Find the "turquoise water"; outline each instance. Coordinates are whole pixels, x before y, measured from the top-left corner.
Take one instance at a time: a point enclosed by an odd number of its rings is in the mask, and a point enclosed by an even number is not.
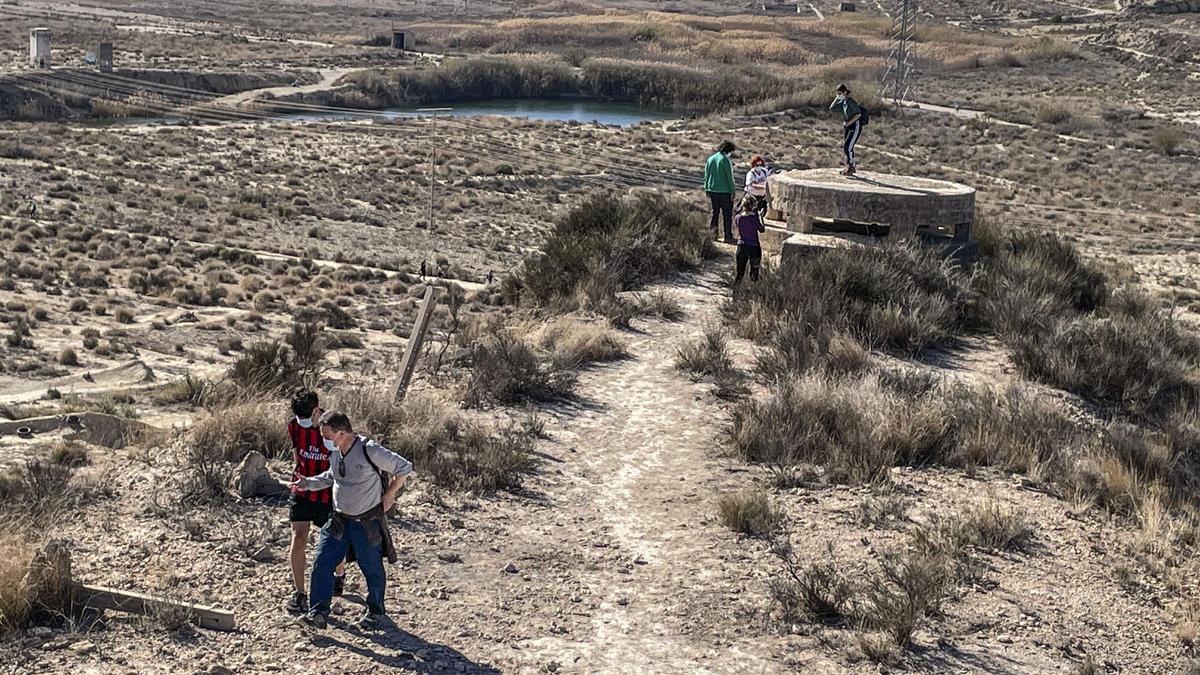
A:
[[[664,120],[678,118],[678,113],[640,106],[630,103],[559,99],[495,99],[486,101],[460,103],[446,106],[453,109],[439,114],[457,117],[498,116],[519,117],[534,120],[555,121],[594,122],[625,127],[644,121]],[[385,112],[406,113],[411,114],[417,112],[416,108],[390,110]]]
[[[565,99],[491,99],[493,100],[465,102],[436,107],[409,107],[359,112],[347,111],[280,114],[272,117],[284,121],[308,121],[374,119],[389,119],[436,114],[440,116],[463,117],[494,116],[517,117],[534,120],[587,123],[594,122],[625,127],[644,121],[654,121],[680,118],[680,113],[629,103]],[[100,125],[126,126],[152,124],[176,124],[182,122],[182,118],[175,116],[135,117],[100,121]]]
[[[440,116],[461,117],[495,116],[518,117],[533,120],[588,123],[594,122],[625,127],[644,121],[663,120],[677,118],[679,114],[629,103],[563,99],[491,99],[493,100],[465,102],[435,107],[414,107],[394,108],[358,115],[354,113],[303,113],[287,115],[288,119],[307,120],[340,119],[353,119],[361,117],[378,117],[391,118],[435,114]]]

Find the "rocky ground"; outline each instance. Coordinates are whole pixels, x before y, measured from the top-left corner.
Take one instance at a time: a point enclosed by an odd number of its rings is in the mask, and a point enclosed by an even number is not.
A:
[[[203,602],[234,611],[239,628],[231,634],[197,629],[165,630],[158,621],[111,613],[87,631],[31,630],[4,645],[3,672],[374,672],[383,667],[410,672],[875,672],[879,666],[863,659],[850,630],[817,625],[793,632],[780,624],[767,599],[766,582],[778,567],[765,542],[731,533],[717,519],[717,498],[764,480],[760,470],[729,459],[722,446],[725,412],[706,384],[692,382],[673,368],[675,346],[698,338],[725,292],[721,274],[730,261],[722,258],[700,273],[674,279],[662,287],[680,301],[686,315],[679,321],[638,320],[625,335],[631,356],[584,373],[573,401],[537,409],[546,426],[539,468],[519,492],[476,498],[439,495],[418,479],[407,491],[393,520],[401,561],[390,567],[387,599],[395,626],[364,633],[349,624],[360,608],[363,585],[353,570],[350,593],[335,603],[333,625],[322,633],[298,628],[281,609],[288,590],[285,509],[254,498],[215,510],[180,510],[162,478],[174,465],[153,453],[111,452],[91,468],[112,490],[52,534],[72,541],[77,580]],[[794,545],[807,557],[829,553],[850,566],[864,564],[918,523],[989,500],[1027,515],[1033,542],[1025,552],[985,555],[980,579],[957,591],[916,639],[906,667],[925,671],[1074,672],[1085,659],[1111,672],[1170,672],[1187,661],[1173,634],[1169,594],[1124,561],[1134,532],[1062,498],[1029,489],[1018,478],[984,472],[969,477],[957,471],[896,469],[889,489],[838,487],[793,488],[778,493]],[[983,344],[959,354],[957,363],[1003,360]],[[873,522],[862,515],[883,499],[896,517]],[[981,377],[967,369],[950,369],[951,377]],[[735,351],[748,357],[752,346],[739,342]]]
[[[282,610],[288,591],[286,509],[257,497],[216,507],[182,506],[176,486],[182,434],[126,448],[90,447],[95,497],[47,535],[71,541],[77,579],[205,603],[233,610],[240,628],[232,633],[173,627],[171,617],[109,614],[97,626],[35,627],[0,641],[0,673],[51,672],[654,672],[875,672],[890,667],[930,672],[1185,672],[1195,654],[1178,601],[1196,582],[1185,563],[1170,575],[1152,571],[1151,526],[1105,515],[1068,495],[1049,494],[1018,476],[939,469],[893,469],[890,488],[807,486],[772,491],[797,552],[809,561],[830,555],[859,572],[921,525],[985,502],[1024,514],[1033,536],[1025,551],[972,554],[981,567],[916,634],[913,648],[880,666],[854,630],[823,624],[789,625],[769,600],[768,582],[781,568],[767,541],[733,533],[718,519],[718,498],[769,482],[766,471],[727,456],[728,405],[674,368],[675,351],[717,321],[731,263],[728,253],[705,269],[660,284],[685,310],[680,321],[638,318],[622,334],[630,357],[583,371],[575,398],[529,411],[547,425],[538,467],[519,490],[476,496],[448,493],[416,478],[393,521],[401,553],[387,595],[395,626],[363,633],[350,625],[365,590],[356,572],[327,632],[302,631]],[[336,377],[384,378],[404,345],[423,287],[416,275],[421,260],[461,293],[468,315],[504,314],[498,290],[482,284],[489,270],[502,278],[539,247],[551,223],[591,192],[662,190],[705,204],[696,184],[702,161],[723,137],[739,143],[738,173],[751,151],[766,154],[779,169],[838,163],[836,122],[804,110],[746,111],[624,128],[497,119],[297,123],[265,119],[193,126],[0,124],[0,314],[6,323],[0,350],[0,420],[53,413],[75,404],[133,416],[163,429],[193,425],[202,413],[186,399],[188,378],[218,378],[255,341],[279,337],[299,317],[338,321],[330,373]],[[1007,66],[957,66],[922,75],[919,110],[875,117],[859,148],[870,169],[954,180],[978,187],[979,220],[1058,232],[1129,279],[1158,292],[1186,319],[1200,320],[1200,142],[1189,125],[1200,109],[1194,53],[1195,16],[1121,12],[1109,2],[929,3],[931,14],[967,27],[1027,38],[1050,36],[1080,46],[1080,54]],[[79,21],[79,33],[58,33],[83,45],[116,20],[144,66],[175,67],[186,50],[205,67],[305,68],[313,81],[234,94],[223,103],[326,87],[363,67],[395,64],[385,49],[359,43],[407,17],[444,36],[483,20],[602,11],[606,3],[410,3],[388,11],[372,3],[287,3],[268,15],[255,3],[121,2],[58,6],[55,28]],[[985,336],[918,364],[949,378],[996,384],[1017,381],[1005,351]],[[59,435],[31,441],[0,433],[0,465],[47,456]],[[0,5],[17,40],[48,3]],[[620,8],[742,13],[746,6],[697,1]],[[428,148],[438,149],[435,218],[428,222]],[[1158,149],[1164,119],[1185,130],[1175,152]],[[811,6],[813,26],[832,24],[836,2]],[[755,346],[734,340],[739,366],[753,361]],[[831,29],[808,46],[818,55],[838,41]],[[1089,412],[1070,396],[1049,391],[1085,418]],[[10,48],[0,62],[16,69],[22,50]],[[878,35],[855,48],[885,49]],[[864,15],[889,5],[866,2]]]

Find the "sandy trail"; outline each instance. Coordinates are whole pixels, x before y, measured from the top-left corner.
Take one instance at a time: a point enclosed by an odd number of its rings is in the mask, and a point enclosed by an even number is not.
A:
[[[547,539],[577,543],[580,531],[597,532],[589,546],[618,550],[620,563],[591,566],[580,578],[589,596],[599,598],[588,629],[560,637],[542,637],[526,646],[527,652],[554,658],[568,668],[586,672],[772,672],[780,667],[767,650],[703,635],[689,629],[712,598],[727,597],[739,582],[720,566],[723,551],[737,548],[732,536],[715,522],[715,500],[727,471],[719,457],[722,412],[704,385],[693,383],[673,368],[677,346],[699,338],[706,323],[714,322],[726,286],[712,268],[681,285],[668,285],[688,314],[681,323],[651,321],[627,338],[630,358],[583,374],[577,390],[582,400],[602,403],[549,411],[561,429],[550,452],[567,451],[562,495],[551,495],[569,512],[557,519],[565,525]]]

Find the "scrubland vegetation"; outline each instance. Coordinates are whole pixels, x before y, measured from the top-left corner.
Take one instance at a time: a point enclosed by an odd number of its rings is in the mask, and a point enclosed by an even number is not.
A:
[[[766,467],[779,489],[816,482],[888,485],[894,467],[951,466],[971,473],[989,468],[1017,474],[1063,498],[1101,510],[1143,531],[1130,551],[1155,573],[1168,576],[1191,556],[1197,524],[1197,392],[1200,357],[1196,335],[1140,289],[1115,283],[1109,272],[1054,235],[1006,230],[991,222],[979,230],[982,258],[973,269],[961,268],[911,241],[874,248],[833,251],[781,267],[724,307],[730,328],[761,345],[754,373],[765,392],[734,407],[730,432],[731,451],[739,458]],[[781,536],[775,546],[785,569],[772,588],[784,622],[811,621],[856,628],[864,656],[892,664],[900,655],[871,636],[878,631],[899,647],[967,575],[979,574],[972,550],[1026,550],[1031,534],[1019,517],[990,501],[952,521],[903,527],[911,539],[866,571],[844,569],[832,551],[826,559],[799,560]],[[1022,383],[999,388],[981,381],[947,380],[920,363],[934,361],[966,336],[995,334],[1025,378],[1076,395],[1067,399]],[[748,529],[732,503],[721,502],[721,518],[736,529]],[[871,354],[892,355],[916,362],[905,364]]]
[[[158,426],[121,448],[69,439],[11,458],[0,472],[0,518],[17,525],[0,536],[0,650],[42,667],[84,626],[65,611],[61,578],[45,578],[33,554],[55,532],[83,538],[81,574],[172,597],[237,604],[248,642],[307,658],[337,651],[281,631],[273,604],[286,535],[276,498],[234,496],[229,474],[255,451],[281,479],[290,471],[286,395],[311,386],[368,434],[416,463],[416,487],[402,495],[404,635],[431,643],[371,661],[354,647],[349,666],[473,670],[472,660],[438,661],[450,644],[524,671],[572,668],[535,653],[588,646],[596,664],[597,626],[622,626],[629,651],[709,664],[709,650],[791,668],[1004,669],[975,655],[1043,648],[1042,657],[1099,671],[1098,639],[1126,649],[1112,663],[1146,663],[1134,651],[1191,658],[1200,636],[1194,553],[1200,537],[1200,339],[1182,309],[1199,307],[1194,238],[1196,134],[1174,115],[1196,107],[1183,76],[1102,57],[1074,20],[1053,38],[1025,18],[1007,35],[967,19],[958,27],[923,20],[917,31],[921,100],[988,113],[969,119],[922,111],[899,117],[876,99],[892,23],[879,16],[700,16],[571,3],[541,3],[525,17],[453,15],[441,4],[410,24],[421,54],[399,55],[354,2],[323,8],[320,34],[286,3],[260,21],[298,33],[165,35],[121,33],[131,62],[175,68],[181,50],[217,71],[229,63],[240,75],[143,72],[144,84],[101,94],[93,85],[49,93],[0,81],[0,116],[29,120],[134,116],[187,107],[193,118],[178,128],[15,125],[0,130],[6,186],[0,200],[0,382],[15,395],[0,410],[7,421],[89,411]],[[694,174],[721,138],[762,154],[782,168],[835,162],[838,124],[827,111],[832,86],[845,81],[876,115],[865,147],[870,168],[948,178],[980,187],[979,264],[964,268],[911,241],[837,252],[773,267],[722,305],[690,282],[720,283],[716,258]],[[626,128],[492,119],[298,124],[257,121],[320,103],[363,109],[484,99],[581,97],[676,109],[681,119]],[[1044,644],[1031,633],[1004,643],[993,601],[1040,603],[1029,591],[1081,596],[1082,620]],[[134,640],[166,663],[217,672],[205,653],[244,649],[222,638],[192,639],[183,616],[150,615]],[[443,293],[413,387],[401,402],[387,391],[425,286],[414,274],[423,261]],[[250,87],[310,84],[328,76],[330,89],[264,97],[221,127],[202,126],[204,100]],[[1094,615],[1111,599],[1176,624],[1173,634],[1155,622],[1130,641]],[[1046,581],[1032,578],[1066,562],[1091,565],[1089,575]],[[645,417],[670,433],[629,435],[615,452],[607,442]],[[111,22],[80,20],[71,40],[96,40]],[[278,654],[246,654],[245,667],[275,670]],[[434,150],[435,212],[428,217],[428,150]]]

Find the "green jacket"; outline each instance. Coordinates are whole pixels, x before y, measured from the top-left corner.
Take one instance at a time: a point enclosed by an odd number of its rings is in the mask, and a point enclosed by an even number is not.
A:
[[[840,107],[843,113],[844,119],[847,122],[857,115],[861,114],[862,110],[861,106],[851,97],[847,96]]]
[[[736,194],[736,187],[732,166],[728,156],[720,152],[715,152],[706,161],[704,176],[704,186],[705,192]]]

